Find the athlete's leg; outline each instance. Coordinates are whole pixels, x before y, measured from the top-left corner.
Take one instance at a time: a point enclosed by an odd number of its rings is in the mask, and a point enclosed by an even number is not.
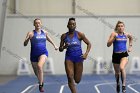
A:
[[[116,91],[119,92],[120,92],[120,84],[119,80],[120,74],[120,64],[114,64],[116,63],[113,64],[115,72],[116,84]]]
[[[37,66],[38,68],[38,72],[39,84],[41,85],[43,82],[43,67],[47,57],[46,55],[42,55],[39,57],[39,61]]]
[[[39,60],[37,64],[38,77],[39,83],[39,90],[40,92],[44,92],[43,85],[43,66],[46,60],[47,56],[45,55],[41,55],[38,60]]]
[[[83,62],[75,62],[74,65],[74,79],[76,83],[79,83],[81,80],[83,69]]]
[[[74,63],[72,61],[68,60],[66,60],[65,63],[65,68],[67,76],[68,82],[69,87],[72,93],[76,93],[76,90],[74,80]]]
[[[125,57],[121,59],[120,67],[122,78],[122,85],[125,86],[126,82],[126,73],[125,68],[128,62],[128,61],[127,57]]]
[[[115,72],[115,76],[117,84],[119,83],[120,71],[120,64],[113,64]]]
[[[122,91],[125,93],[126,89],[125,90],[126,82],[126,73],[125,68],[128,62],[128,61],[127,57],[123,57],[121,60],[120,66],[121,74],[122,84],[123,88],[122,86]]]
[[[38,66],[37,68],[38,62],[31,62],[34,72],[38,79],[39,79],[38,76]]]

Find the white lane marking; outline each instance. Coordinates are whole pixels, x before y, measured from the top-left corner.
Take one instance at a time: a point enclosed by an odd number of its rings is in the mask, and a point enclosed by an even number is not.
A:
[[[140,93],[140,92],[135,89],[132,87],[131,86],[135,85],[140,84],[140,83],[133,83],[135,84],[130,84],[126,86],[136,93]]]
[[[109,83],[103,83],[97,84],[94,86],[97,92],[97,93],[101,93],[98,87],[104,85],[114,84],[116,82],[111,82]]]
[[[28,93],[26,92],[34,86],[38,85],[39,84],[34,84],[29,86],[20,93]]]
[[[61,86],[59,93],[63,93],[64,87],[69,85],[67,84],[65,84]]]
[[[27,91],[28,91],[32,88],[34,88],[29,92],[33,91],[33,89],[35,89],[36,86],[38,86],[38,84],[32,84],[34,85],[30,85],[27,87],[21,92],[19,93],[27,93]],[[44,83],[44,85],[57,84],[55,83]]]

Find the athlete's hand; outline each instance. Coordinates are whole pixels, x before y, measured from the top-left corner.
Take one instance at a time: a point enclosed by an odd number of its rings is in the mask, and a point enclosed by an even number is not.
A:
[[[112,32],[107,43],[107,46],[110,47],[116,38],[117,34],[116,32]]]
[[[55,50],[58,50],[59,49],[56,45],[54,46]]]
[[[112,35],[112,40],[114,41],[116,38],[118,34],[115,32],[113,32]]]
[[[81,56],[83,59],[86,59],[88,54],[86,54],[86,53]]]
[[[67,42],[64,47],[63,45],[63,49],[66,49],[67,48],[69,44]]]
[[[66,45],[59,47],[59,51],[61,52],[68,47],[68,44],[64,44]]]
[[[128,52],[131,52],[132,50],[132,46],[129,46],[128,48]]]
[[[63,47],[59,47],[59,51],[62,52],[63,52],[64,48],[63,50]]]

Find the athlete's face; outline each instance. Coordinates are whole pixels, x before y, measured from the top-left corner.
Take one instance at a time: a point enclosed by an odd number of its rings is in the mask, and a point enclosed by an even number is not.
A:
[[[122,23],[118,24],[117,29],[119,32],[123,32],[124,30],[124,25],[125,24]]]
[[[67,26],[70,31],[71,31],[75,30],[76,26],[76,22],[73,20],[71,20],[69,21]]]
[[[41,20],[35,20],[34,23],[34,25],[36,29],[40,29],[42,24],[41,25]]]

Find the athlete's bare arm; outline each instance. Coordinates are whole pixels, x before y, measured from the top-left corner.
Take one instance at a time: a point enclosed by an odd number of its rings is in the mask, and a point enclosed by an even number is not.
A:
[[[46,33],[46,37],[49,42],[54,46],[55,50],[59,49],[58,48],[55,44],[51,37],[48,35],[47,31],[43,31]]]
[[[115,39],[117,34],[116,32],[112,32],[107,43],[107,47],[110,47]]]
[[[27,45],[29,41],[33,36],[33,31],[29,32],[28,32],[25,39],[24,44],[24,46],[28,46]]]
[[[64,42],[65,36],[66,38],[66,33],[65,33],[61,35],[61,38],[59,50],[61,53],[65,48],[66,50],[67,46]]]
[[[129,42],[128,52],[131,52],[132,50],[132,46],[133,38],[131,34],[130,33],[126,33],[127,38],[128,36]]]
[[[91,43],[90,42],[84,34],[85,33],[78,32],[78,35],[80,39],[84,41],[87,45],[87,47],[86,52],[81,56],[85,59],[86,59],[89,52],[91,48]]]

